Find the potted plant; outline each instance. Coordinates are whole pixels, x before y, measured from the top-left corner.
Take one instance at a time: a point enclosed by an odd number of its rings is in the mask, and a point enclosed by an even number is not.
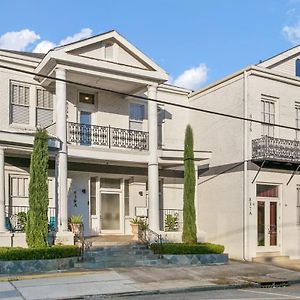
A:
[[[82,232],[83,219],[81,215],[71,215],[69,218],[69,225],[71,230],[74,234],[75,236],[79,236],[83,233]]]
[[[139,241],[139,230],[140,222],[141,222],[140,218],[136,217],[132,219],[131,218],[130,222],[133,238],[133,240],[137,241],[138,239]]]

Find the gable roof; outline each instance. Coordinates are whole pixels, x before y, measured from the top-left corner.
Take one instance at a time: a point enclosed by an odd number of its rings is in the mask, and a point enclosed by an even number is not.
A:
[[[0,49],[1,52],[5,52],[15,54],[29,57],[33,58],[37,58],[42,59],[47,54],[41,53],[37,53],[21,51],[12,50],[4,49]]]
[[[262,61],[257,64],[256,65],[260,67],[270,68],[275,65],[279,64],[284,61],[294,57],[298,55],[300,55],[300,45],[296,45],[295,47],[291,48],[273,56],[267,59]]]

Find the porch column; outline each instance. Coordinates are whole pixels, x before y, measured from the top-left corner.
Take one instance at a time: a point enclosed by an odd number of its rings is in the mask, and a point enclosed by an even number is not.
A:
[[[148,101],[148,119],[149,141],[149,149],[148,172],[148,180],[149,210],[149,228],[156,232],[160,231],[159,230],[159,185],[158,162],[158,150],[157,143],[158,145],[157,124],[157,103],[153,101]],[[148,88],[148,97],[152,99],[157,99],[157,85],[149,85]]]
[[[57,181],[58,187],[58,232],[68,231],[68,218],[67,211],[68,207],[67,198],[67,136],[66,103],[66,82],[57,80],[56,83],[56,136],[60,139],[61,143],[61,149],[59,150],[57,159],[58,177]],[[66,69],[56,68],[56,78],[66,80]]]
[[[5,212],[5,169],[4,156],[5,158],[4,152],[4,148],[0,147],[0,233],[7,232],[8,230],[6,229]]]

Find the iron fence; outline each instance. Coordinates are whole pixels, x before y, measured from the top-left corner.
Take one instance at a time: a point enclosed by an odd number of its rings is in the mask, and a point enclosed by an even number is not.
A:
[[[286,162],[295,162],[300,163],[300,141],[284,139],[271,137],[267,136],[263,136],[263,137],[256,139],[252,141],[252,160],[266,160]]]
[[[68,122],[69,133],[68,137],[68,141],[74,144],[90,146],[103,146],[109,148],[123,148],[143,150],[148,150],[148,144],[149,136],[148,132],[119,128],[108,126],[103,126],[84,124],[80,123]]]
[[[175,232],[182,231],[183,223],[183,210],[179,209],[161,209],[160,212],[161,229],[162,231]]]

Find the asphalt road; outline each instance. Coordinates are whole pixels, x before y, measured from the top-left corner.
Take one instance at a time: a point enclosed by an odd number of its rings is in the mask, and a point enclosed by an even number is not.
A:
[[[265,299],[263,300],[274,299],[281,300],[296,299],[300,299],[300,284],[287,287],[277,288],[261,288],[253,289],[255,288],[243,289],[224,290],[214,291],[206,291],[171,294],[161,294],[153,295],[137,296],[123,297],[101,298],[97,298],[100,299],[128,300],[153,300],[157,299],[168,300],[179,300],[218,299],[238,300],[245,299],[258,300]]]

